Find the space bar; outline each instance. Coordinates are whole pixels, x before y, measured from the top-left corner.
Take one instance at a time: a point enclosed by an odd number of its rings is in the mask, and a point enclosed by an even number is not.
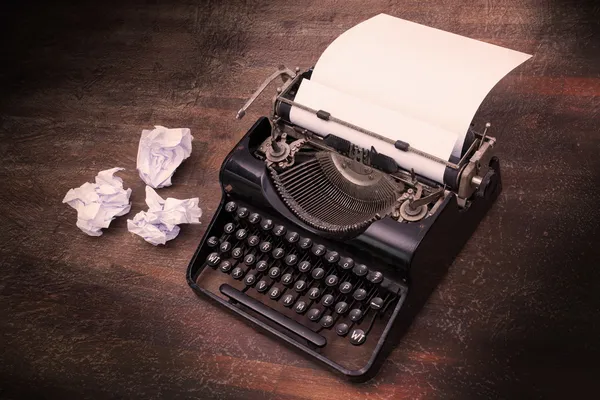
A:
[[[227,284],[222,284],[219,289],[222,294],[237,302],[238,302],[249,308],[255,312],[276,323],[317,346],[322,347],[327,344],[326,338],[316,333],[308,328],[276,311],[238,290]]]

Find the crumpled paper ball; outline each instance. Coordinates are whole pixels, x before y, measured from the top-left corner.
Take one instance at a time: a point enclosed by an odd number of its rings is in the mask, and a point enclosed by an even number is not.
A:
[[[178,234],[180,230],[178,225],[183,223],[192,224],[200,223],[199,219],[202,215],[202,211],[199,207],[199,198],[195,198],[180,200],[172,198],[162,199],[150,186],[146,186],[146,203],[149,207],[148,211],[142,211],[135,215],[133,219],[128,219],[127,224],[128,230],[133,233],[140,236],[150,243],[154,245],[164,244],[168,241],[174,239]]]
[[[137,169],[141,178],[145,183],[153,188],[159,188],[166,187],[171,185],[171,179],[177,167],[186,159],[190,156],[192,149],[192,143],[193,137],[189,128],[181,128],[171,129],[158,125],[152,130],[143,130],[139,144],[137,158]]]
[[[101,228],[108,228],[111,222],[115,217],[125,215],[130,211],[131,206],[129,199],[132,191],[131,188],[124,190],[122,179],[113,175],[117,172],[123,170],[123,168],[112,168],[98,173],[95,179],[95,183],[85,183],[78,188],[70,189],[64,198],[62,203],[67,203],[77,211],[77,221],[76,225],[85,233],[91,236],[98,236],[102,235]]]

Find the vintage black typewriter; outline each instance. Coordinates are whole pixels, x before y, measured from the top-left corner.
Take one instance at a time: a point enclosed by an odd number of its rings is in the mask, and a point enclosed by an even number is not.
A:
[[[238,119],[272,80],[282,76],[283,83],[274,99],[272,115],[258,120],[224,160],[219,174],[224,196],[188,268],[187,280],[195,292],[214,301],[299,350],[352,379],[367,380],[376,373],[390,349],[398,340],[501,191],[499,160],[493,155],[494,138],[471,130],[461,158],[452,162],[436,160],[447,165],[443,185],[402,168],[388,156],[377,153],[376,148],[364,149],[338,136],[317,134],[289,121],[290,107],[298,107],[326,120],[352,127],[380,140],[390,140],[336,118],[325,110],[316,110],[293,101],[300,82],[311,77],[311,70],[300,72],[281,67],[257,91],[238,114]],[[418,151],[403,141],[392,142],[399,151]]]

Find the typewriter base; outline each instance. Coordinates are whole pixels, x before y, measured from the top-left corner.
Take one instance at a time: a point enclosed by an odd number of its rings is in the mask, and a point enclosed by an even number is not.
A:
[[[336,354],[337,347],[323,350],[311,345],[225,297],[219,293],[218,288],[226,279],[221,281],[218,272],[206,267],[205,259],[211,251],[206,244],[207,238],[223,227],[225,215],[224,206],[232,198],[278,220],[304,228],[307,234],[314,234],[288,213],[280,213],[281,208],[276,199],[268,195],[275,193],[269,185],[265,165],[251,158],[251,148],[271,133],[264,119],[255,124],[225,160],[221,172],[221,183],[224,189],[222,200],[187,270],[187,281],[197,295],[205,296],[250,321],[263,330],[269,332],[298,350],[315,358],[353,381],[365,381],[375,376],[385,359],[407,330],[417,314],[442,279],[461,248],[470,237],[501,191],[500,170],[498,160],[494,158],[489,166],[497,172],[498,184],[483,198],[475,197],[467,209],[459,208],[455,196],[449,196],[438,209],[435,215],[420,222],[416,236],[408,238],[403,257],[410,261],[404,265],[387,265],[399,271],[397,280],[402,288],[401,294],[389,313],[389,320],[379,333],[379,340],[369,348],[354,347],[363,357],[348,355],[343,348]],[[383,228],[393,222],[389,217],[386,221],[378,221]],[[341,357],[345,364],[331,359]],[[324,244],[332,239],[323,238]],[[373,225],[370,230],[378,228]]]

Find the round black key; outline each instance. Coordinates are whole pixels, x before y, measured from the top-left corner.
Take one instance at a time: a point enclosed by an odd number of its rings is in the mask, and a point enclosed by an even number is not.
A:
[[[212,236],[208,238],[206,244],[210,247],[215,247],[219,244],[219,240],[216,236]]]
[[[220,271],[227,273],[231,270],[232,266],[232,264],[230,261],[226,260],[224,261],[222,261],[219,266]]]
[[[348,304],[345,302],[341,301],[337,303],[334,308],[336,313],[340,314],[344,314],[348,309]]]
[[[230,251],[232,247],[232,245],[230,242],[226,241],[225,241],[220,245],[219,249],[222,253],[226,253]]]
[[[274,300],[276,300],[281,294],[281,290],[277,287],[272,287],[269,293],[269,297]]]
[[[256,286],[256,290],[261,293],[265,292],[268,288],[268,283],[264,280],[262,280],[258,282]]]
[[[352,269],[354,266],[354,261],[352,258],[346,257],[342,257],[344,258],[341,258],[338,264],[342,269],[347,270]]]
[[[247,242],[249,246],[253,247],[258,245],[260,241],[259,237],[255,235],[251,235],[253,236],[249,236]]]
[[[235,236],[238,240],[242,240],[246,238],[248,234],[247,230],[242,228],[243,229],[239,229],[236,233]]]
[[[334,322],[334,320],[332,316],[330,315],[326,315],[322,317],[320,323],[322,327],[328,328],[332,326]]]
[[[214,267],[220,263],[221,259],[220,255],[218,253],[214,252],[213,252],[207,257],[206,261],[209,266]]]
[[[238,259],[242,257],[243,255],[243,251],[241,248],[237,247],[232,250],[232,257],[236,259]]]
[[[253,274],[248,274],[244,279],[244,284],[247,286],[252,286],[256,281],[256,276]]]
[[[353,272],[354,274],[360,277],[361,276],[365,276],[368,272],[368,268],[363,264],[359,264],[355,266],[354,265]]]
[[[294,254],[289,254],[285,257],[284,262],[285,264],[289,266],[295,266],[298,261],[298,257]]]
[[[281,272],[279,268],[277,267],[272,267],[269,271],[268,273],[269,277],[275,279],[279,277]]]
[[[325,246],[319,244],[315,244],[312,248],[312,253],[317,256],[321,256],[325,254],[327,250],[326,250]]]
[[[335,286],[338,284],[339,280],[339,278],[335,275],[329,275],[325,280],[326,285],[330,287]]]
[[[339,261],[340,257],[338,252],[334,251],[328,251],[325,255],[325,260],[329,263],[335,263]]]
[[[364,331],[361,329],[355,329],[351,332],[350,337],[350,342],[354,345],[360,345],[364,343],[366,339],[366,335]]]
[[[312,300],[313,300],[317,299],[320,295],[321,293],[319,288],[315,287],[314,287],[310,289],[308,293],[308,297]]]
[[[287,230],[284,226],[280,225],[275,225],[273,229],[273,233],[277,236],[279,237],[284,236]]]
[[[352,309],[349,313],[350,320],[354,322],[359,322],[363,315],[363,312],[359,309]]]
[[[310,262],[308,261],[303,261],[299,263],[298,268],[299,271],[304,273],[309,272],[312,266]]]
[[[287,273],[283,275],[281,279],[281,282],[286,286],[290,285],[293,281],[293,275],[289,273]]]
[[[273,221],[270,219],[263,219],[260,224],[262,230],[264,231],[268,231],[272,229],[273,227]]]
[[[361,301],[365,299],[367,295],[367,293],[365,289],[359,288],[355,290],[355,291],[353,294],[353,298],[358,301]]]
[[[352,289],[353,287],[351,283],[346,281],[340,285],[339,290],[341,293],[345,294],[349,293]]]
[[[224,226],[224,232],[228,234],[229,234],[233,233],[235,229],[235,225],[233,223],[229,223]]]
[[[272,244],[271,243],[267,241],[264,241],[260,243],[259,247],[261,251],[261,252],[265,253],[270,252],[272,248]]]
[[[256,259],[255,255],[253,254],[247,254],[244,258],[244,264],[251,266],[255,263]]]
[[[225,207],[225,211],[230,213],[235,211],[237,208],[237,204],[233,201],[229,201],[231,202],[226,203]]]
[[[306,286],[306,282],[303,280],[299,280],[295,282],[294,288],[297,292],[301,292],[305,290],[307,285]]]
[[[293,232],[288,232],[285,237],[285,238],[288,243],[295,243],[299,241],[300,235],[296,232],[295,232],[291,231]]]
[[[327,307],[331,306],[334,302],[335,299],[333,295],[329,294],[326,294],[322,299],[321,303],[326,307]]]
[[[321,315],[321,311],[320,310],[316,308],[313,308],[309,310],[307,314],[308,319],[312,321],[318,321]]]
[[[248,220],[251,224],[256,224],[260,222],[261,220],[261,216],[257,213],[253,213],[249,215]]]
[[[244,270],[242,268],[238,267],[237,267],[232,270],[231,275],[234,279],[238,280],[242,278],[244,274]]]
[[[383,275],[381,272],[377,271],[369,271],[369,272],[366,279],[372,283],[375,284],[381,283],[383,279]]]
[[[312,272],[312,274],[311,274],[314,279],[319,279],[323,278],[325,274],[325,270],[321,268],[315,268]]]
[[[240,219],[244,219],[244,218],[248,217],[249,213],[248,209],[244,207],[242,207],[237,210],[237,215]]]
[[[272,255],[275,259],[279,259],[282,258],[285,254],[284,249],[280,248],[276,248],[272,251]]]
[[[378,310],[382,308],[384,303],[383,299],[379,297],[375,297],[371,299],[370,305],[371,309]]]
[[[296,313],[301,314],[305,312],[308,306],[307,306],[306,302],[302,301],[298,301],[300,302],[297,302],[294,308],[296,312]]]
[[[299,247],[302,249],[306,250],[312,247],[312,240],[309,238],[301,238],[298,243]]]
[[[336,325],[335,330],[336,332],[339,336],[343,336],[347,334],[349,330],[349,328],[348,324],[344,323],[339,323],[341,324]]]
[[[256,266],[256,270],[260,272],[263,272],[267,270],[268,268],[268,262],[264,260],[261,260],[257,262]]]
[[[285,307],[291,307],[294,303],[295,299],[294,295],[290,294],[286,294],[283,298],[282,301]]]

